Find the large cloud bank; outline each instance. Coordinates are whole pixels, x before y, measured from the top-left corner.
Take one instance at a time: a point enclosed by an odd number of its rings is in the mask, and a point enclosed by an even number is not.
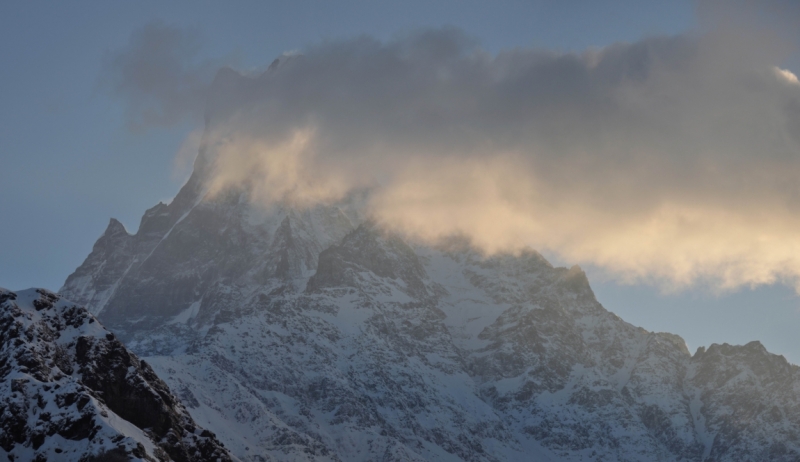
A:
[[[212,193],[247,184],[254,200],[267,204],[287,199],[302,205],[339,199],[354,189],[370,188],[370,212],[378,221],[420,239],[431,240],[454,234],[464,235],[490,253],[528,246],[557,253],[568,261],[598,265],[625,281],[653,281],[669,288],[701,283],[722,289],[781,282],[800,288],[800,82],[791,71],[777,67],[792,49],[791,40],[756,23],[742,28],[741,17],[729,17],[691,35],[650,38],[574,54],[522,48],[489,55],[459,30],[429,30],[383,42],[368,37],[320,43],[282,61],[258,76],[243,76],[228,70],[219,73],[209,92],[203,150],[213,160]]]

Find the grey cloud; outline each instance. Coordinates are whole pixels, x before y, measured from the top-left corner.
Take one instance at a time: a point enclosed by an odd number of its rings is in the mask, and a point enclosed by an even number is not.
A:
[[[567,260],[603,266],[623,280],[657,280],[674,288],[702,281],[724,288],[784,281],[800,288],[800,192],[799,83],[792,72],[777,68],[794,46],[789,34],[767,30],[745,13],[752,3],[731,7],[709,1],[698,3],[702,18],[700,30],[678,36],[649,38],[573,54],[521,48],[490,54],[457,29],[425,30],[383,42],[367,37],[323,42],[281,60],[260,76],[243,76],[228,68],[219,71],[209,88],[201,83],[206,67],[192,65],[192,41],[159,24],[135,35],[129,48],[113,56],[109,68],[117,93],[125,98],[139,124],[173,122],[207,104],[202,152],[213,167],[208,186],[212,192],[248,184],[255,200],[269,202],[291,198],[304,202],[334,199],[355,188],[378,184],[371,197],[371,213],[380,221],[424,240],[463,233],[487,251],[515,249],[525,245],[557,252]]]
[[[710,161],[718,168],[733,167],[734,161],[762,164],[764,155],[793,162],[796,145],[777,142],[788,134],[798,93],[778,80],[769,67],[755,68],[740,62],[716,38],[678,37],[649,38],[633,44],[620,44],[582,54],[556,54],[545,51],[520,49],[489,56],[466,40],[459,31],[430,31],[384,44],[369,38],[321,44],[275,70],[236,87],[248,87],[245,106],[237,106],[236,130],[251,130],[261,138],[282,137],[294,128],[314,126],[320,144],[318,160],[336,163],[361,156],[376,157],[423,153],[428,156],[467,156],[486,151],[517,151],[565,184],[584,180],[574,169],[585,167],[591,171],[616,176],[618,164],[638,168],[640,181],[649,188],[673,189],[685,181],[687,172],[696,177]],[[665,170],[652,167],[657,164],[670,166]]]
[[[524,48],[489,55],[457,29],[425,31],[383,42],[367,37],[321,43],[255,77],[242,77],[231,71],[221,72],[212,88],[207,130],[225,141],[206,150],[216,156],[217,186],[240,184],[263,173],[257,190],[267,202],[291,193],[315,200],[374,182],[384,185],[372,198],[373,214],[381,221],[428,240],[454,232],[466,234],[489,251],[528,245],[558,252],[570,260],[602,265],[624,279],[659,279],[677,287],[703,280],[720,287],[800,280],[800,258],[785,252],[800,246],[794,232],[800,220],[797,198],[800,158],[796,128],[800,89],[790,73],[773,67],[781,52],[780,36],[755,36],[716,24],[696,33],[670,37],[654,37],[574,54]]]
[[[783,33],[792,34],[796,37],[800,36],[800,3],[794,0],[696,0],[696,6],[700,20],[707,26],[715,27],[733,24],[746,26],[750,28],[766,27],[770,29],[781,28]]]
[[[182,29],[159,22],[153,22],[133,32],[127,47],[107,53],[104,58],[100,82],[102,87],[125,103],[127,121],[131,129],[140,130],[155,126],[170,126],[190,118],[202,117],[208,85],[220,63],[198,59],[202,44],[199,31]]]

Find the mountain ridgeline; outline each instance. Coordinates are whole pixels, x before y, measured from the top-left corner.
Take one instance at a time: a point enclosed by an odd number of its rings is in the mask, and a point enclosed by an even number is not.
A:
[[[411,243],[365,219],[358,196],[304,208],[281,202],[268,206],[253,203],[245,187],[209,196],[204,187],[210,161],[202,151],[190,180],[169,205],[159,204],[146,212],[135,235],[113,219],[83,264],[70,276],[59,293],[65,299],[84,306],[157,373],[182,401],[197,424],[210,430],[240,460],[388,461],[427,460],[458,461],[564,460],[629,461],[800,461],[800,369],[755,342],[743,346],[713,345],[692,355],[678,335],[650,332],[625,322],[598,303],[582,270],[554,267],[535,251],[485,256],[456,237],[433,246]],[[270,76],[243,77],[227,72],[216,80],[225,92]]]

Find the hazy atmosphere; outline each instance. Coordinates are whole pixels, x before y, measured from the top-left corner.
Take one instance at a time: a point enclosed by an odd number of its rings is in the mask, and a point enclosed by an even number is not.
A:
[[[534,248],[559,265],[582,265],[602,305],[636,326],[683,335],[691,349],[714,342],[744,343],[757,339],[795,363],[800,362],[800,234],[800,5],[794,2],[602,2],[539,2],[439,2],[397,5],[366,2],[235,5],[222,17],[223,3],[156,8],[156,4],[3,5],[0,9],[0,49],[7,64],[0,69],[0,153],[6,174],[0,188],[0,213],[7,219],[0,232],[0,284],[13,289],[42,286],[56,290],[85,257],[111,217],[118,218],[132,234],[143,211],[159,201],[169,202],[187,179],[198,153],[211,171],[207,187],[212,196],[246,183],[252,200],[266,207],[283,200],[304,207],[360,193],[373,220],[424,243],[459,234],[488,254]]]

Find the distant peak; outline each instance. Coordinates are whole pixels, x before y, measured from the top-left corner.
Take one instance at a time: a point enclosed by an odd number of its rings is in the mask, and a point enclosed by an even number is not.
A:
[[[664,332],[659,332],[654,334],[665,340],[671,343],[677,347],[682,352],[690,356],[692,356],[688,348],[684,339],[678,335],[670,333]]]
[[[576,264],[569,268],[567,275],[571,277],[574,276],[585,275],[584,271],[582,269],[579,265]]]
[[[237,81],[243,77],[240,73],[228,66],[224,66],[219,69],[216,74],[212,82],[212,86],[216,86],[229,84]]]
[[[755,340],[750,342],[743,346],[747,349],[766,353],[768,351],[767,350],[760,341]]]
[[[303,56],[297,52],[286,52],[282,54],[271,63],[266,72],[273,72],[290,61],[297,58]]]
[[[561,281],[564,286],[571,290],[579,292],[587,291],[591,292],[591,288],[587,277],[584,271],[578,265],[574,265],[561,275]]]
[[[109,223],[104,234],[107,235],[116,235],[122,233],[128,234],[124,226],[121,222],[114,218],[110,218]]]
[[[760,341],[751,341],[744,345],[733,345],[726,343],[719,344],[715,343],[711,344],[707,349],[707,353],[714,353],[714,354],[727,356],[739,354],[750,354],[754,353],[761,354],[769,354],[768,350],[763,345]]]

